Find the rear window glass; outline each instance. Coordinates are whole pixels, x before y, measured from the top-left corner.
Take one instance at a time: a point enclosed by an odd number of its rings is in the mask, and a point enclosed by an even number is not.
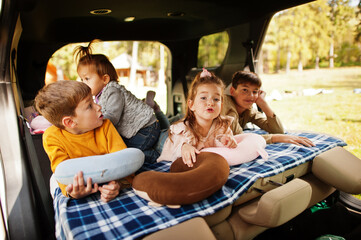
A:
[[[361,105],[361,45],[356,40],[354,31],[359,24],[355,14],[358,9],[347,1],[341,1],[337,3],[333,1],[314,1],[307,4],[285,10],[276,14],[271,21],[261,50],[258,54],[257,69],[263,83],[262,87],[265,92],[268,103],[274,112],[281,120],[285,128],[295,130],[301,129],[330,134],[340,138],[347,142],[345,148],[359,158],[361,158],[361,139],[360,135],[361,123],[360,109]],[[337,13],[337,18],[329,17],[333,15]]]
[[[107,42],[97,42],[93,44],[93,54],[103,54],[108,57],[118,73],[119,79],[119,84],[122,84],[138,98],[141,99],[145,98],[147,91],[151,90],[157,92],[155,100],[160,106],[163,111],[166,112],[166,99],[167,95],[165,82],[167,70],[169,66],[169,51],[167,47],[158,42],[117,41],[109,41]],[[75,44],[69,44],[56,51],[51,58],[48,63],[45,80],[46,84],[59,80],[76,80],[80,81],[77,71],[77,65],[73,53],[75,48],[80,45],[87,47],[88,43],[77,43]]]
[[[216,67],[222,64],[223,61],[225,57],[228,46],[229,39],[228,34],[225,30],[224,32],[217,33],[205,36],[201,38],[199,42],[198,55],[198,67]]]

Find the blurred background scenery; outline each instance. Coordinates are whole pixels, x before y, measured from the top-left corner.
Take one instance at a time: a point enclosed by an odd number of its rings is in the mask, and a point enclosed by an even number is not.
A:
[[[347,149],[361,159],[361,21],[361,0],[319,0],[314,2],[280,12],[275,14],[270,24],[257,60],[256,71],[260,76],[263,82],[263,88],[267,93],[267,97],[271,106],[288,130],[302,130],[322,132],[336,136],[344,140],[348,144]],[[158,42],[121,41],[123,42],[100,42],[95,44],[93,53],[101,53],[107,55],[118,72],[120,83],[141,99],[145,97],[148,90],[157,91],[156,100],[163,111],[167,113],[165,79],[170,76],[170,70],[171,54],[165,46]],[[68,79],[77,80],[76,64],[73,54],[74,48],[79,45],[85,45],[89,43],[78,43],[68,45],[55,52],[48,64],[46,82]],[[228,42],[227,32],[221,32],[204,37],[199,41],[198,67],[215,67],[221,64],[226,53]]]

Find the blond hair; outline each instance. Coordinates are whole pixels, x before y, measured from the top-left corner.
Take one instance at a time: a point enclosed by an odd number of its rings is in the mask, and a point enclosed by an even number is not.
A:
[[[85,83],[69,80],[65,81],[59,81],[49,84],[45,86],[40,90],[35,98],[35,106],[38,112],[42,115],[51,123],[59,128],[64,129],[62,122],[63,117],[68,116],[75,116],[75,110],[79,103],[91,94],[91,90]]]
[[[195,98],[197,94],[198,87],[205,84],[214,84],[221,88],[222,92],[221,93],[221,100],[223,104],[224,98],[223,94],[225,85],[224,84],[222,80],[212,73],[209,72],[206,76],[203,76],[202,72],[201,72],[196,75],[196,76],[193,81],[188,92],[187,103],[190,101],[194,101]],[[199,131],[199,126],[197,123],[196,118],[193,112],[187,104],[186,112],[183,121],[185,125],[188,125],[189,129],[189,130],[195,137],[196,141],[200,141],[201,135]],[[230,123],[228,119],[222,118],[219,114],[215,120],[217,123],[216,129],[222,128],[223,126],[226,130]]]

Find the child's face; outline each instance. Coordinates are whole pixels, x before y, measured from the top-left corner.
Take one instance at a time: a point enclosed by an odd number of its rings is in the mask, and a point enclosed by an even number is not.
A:
[[[203,84],[198,86],[196,95],[193,101],[190,99],[189,105],[190,109],[195,115],[198,122],[204,120],[208,121],[214,119],[220,115],[222,104],[221,98],[222,94],[222,88],[214,84]]]
[[[95,67],[92,65],[80,65],[78,68],[78,74],[83,82],[88,85],[91,89],[92,95],[96,96],[107,84],[109,81],[109,76],[107,75],[101,76],[100,77],[96,71]]]
[[[75,128],[73,130],[78,133],[76,134],[81,134],[92,130],[99,127],[103,124],[103,116],[101,110],[101,106],[95,103],[94,102],[91,95],[89,95],[89,96],[82,100],[78,105],[75,110],[75,116],[72,117],[72,119],[75,124]]]
[[[232,86],[230,92],[235,101],[239,107],[245,110],[251,108],[253,103],[256,101],[259,95],[259,88],[257,85],[246,83],[242,83],[244,84],[239,84],[235,90]]]

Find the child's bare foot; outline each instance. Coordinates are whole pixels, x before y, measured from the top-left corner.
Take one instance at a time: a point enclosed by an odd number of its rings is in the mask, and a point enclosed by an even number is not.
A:
[[[155,104],[154,98],[156,93],[153,91],[148,91],[146,95],[145,103],[151,107],[154,108]]]
[[[153,109],[155,113],[156,113],[161,111],[159,105],[158,106],[157,102],[154,101],[154,104]]]

